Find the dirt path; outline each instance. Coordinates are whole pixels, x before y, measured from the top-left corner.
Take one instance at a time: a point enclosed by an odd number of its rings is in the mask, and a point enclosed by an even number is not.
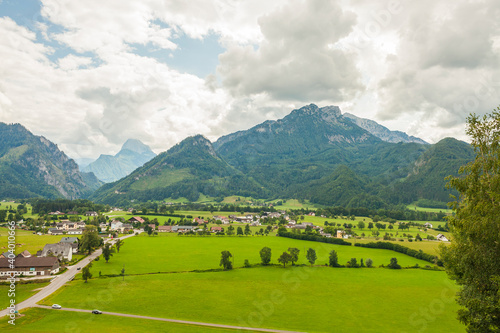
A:
[[[259,328],[243,327],[239,326],[225,325],[210,323],[180,320],[163,318],[145,316],[128,314],[109,312],[104,312],[103,310],[102,315],[109,315],[125,317],[141,319],[153,320],[183,324],[210,327],[228,329],[241,330],[257,332],[263,332],[286,333],[301,333],[303,332],[290,331]],[[49,306],[36,305],[35,307],[54,310],[55,311],[64,311],[83,312],[90,313],[91,310],[78,309],[68,308],[57,309],[53,309]]]

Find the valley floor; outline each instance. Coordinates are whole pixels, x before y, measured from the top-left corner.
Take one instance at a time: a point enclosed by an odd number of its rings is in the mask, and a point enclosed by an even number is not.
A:
[[[432,332],[445,331],[460,332],[465,330],[455,318],[458,307],[453,299],[457,289],[444,272],[415,269],[392,270],[377,267],[382,264],[387,265],[392,257],[397,257],[400,264],[405,267],[418,263],[421,267],[428,263],[393,251],[344,246],[288,239],[274,236],[228,237],[188,237],[169,234],[152,237],[143,234],[126,240],[124,246],[107,263],[102,259],[94,263],[91,271],[94,277],[85,284],[80,275],[40,303],[46,305],[56,303],[69,308],[87,309],[211,323],[308,332]],[[108,331],[142,332],[168,331],[179,332],[218,331],[198,327],[128,318],[118,318],[107,315],[97,316],[90,313],[73,313],[35,308],[21,311],[24,316],[17,321],[15,331],[38,332],[57,332],[77,328],[92,332]],[[272,263],[277,265],[277,257],[291,246],[301,249],[298,266],[285,268],[275,265],[264,267],[255,265],[260,262],[259,249],[268,245],[272,250]],[[364,259],[371,258],[377,268],[333,268],[325,266],[332,248],[338,252],[340,264],[344,264],[351,258]],[[232,252],[236,269],[229,271],[219,271],[220,253],[223,249]],[[305,253],[308,247],[314,248],[319,256],[314,267],[306,265]],[[13,328],[3,318],[0,322],[2,332]],[[244,259],[249,260],[253,267],[243,268]],[[118,276],[124,266],[126,277]]]

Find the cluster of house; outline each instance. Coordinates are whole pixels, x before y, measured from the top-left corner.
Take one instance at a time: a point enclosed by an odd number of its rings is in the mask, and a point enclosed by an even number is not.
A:
[[[54,211],[56,212],[49,212],[48,215],[78,215],[80,214],[76,211],[70,211],[67,213],[62,212],[58,211]],[[94,211],[88,211],[83,214],[86,216],[91,216],[93,217],[98,216],[98,213]]]
[[[334,235],[327,233],[324,232],[322,227],[313,225],[313,223],[309,222],[296,223],[296,222],[292,220],[284,227],[291,229],[307,229],[305,228],[310,227],[313,229],[318,231],[320,235],[329,238],[335,237],[338,238],[342,238],[347,239],[352,237],[352,235],[351,235],[345,232],[347,231],[341,230],[337,230],[337,233]]]
[[[72,255],[78,251],[78,237],[63,237],[58,243],[52,244],[46,244],[42,250],[37,252],[36,256],[33,256],[30,252],[26,250],[16,256],[15,255],[14,269],[11,268],[12,255],[8,251],[0,255],[0,279],[10,277],[13,271],[16,276],[22,275],[26,277],[33,276],[46,276],[55,274],[59,272],[60,266],[59,262],[64,259],[70,261],[72,260]]]
[[[82,221],[78,222],[71,222],[68,220],[63,220],[62,222],[56,223],[54,227],[49,228],[47,233],[51,235],[60,235],[64,234],[73,235],[81,235],[86,226],[85,222]]]

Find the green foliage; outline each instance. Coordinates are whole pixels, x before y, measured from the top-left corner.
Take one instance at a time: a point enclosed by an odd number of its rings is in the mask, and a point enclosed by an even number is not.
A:
[[[225,270],[230,270],[233,268],[231,259],[232,255],[229,251],[222,251],[221,254],[220,267],[221,265],[224,269]]]
[[[397,258],[391,258],[390,263],[387,267],[391,269],[401,269],[401,267],[398,263]]]
[[[103,249],[102,250],[102,254],[106,262],[107,264],[111,256],[113,256],[114,249],[113,249],[109,243],[106,243]]]
[[[281,256],[278,258],[278,262],[282,263],[284,266],[285,268],[287,263],[292,261],[292,255],[287,252],[283,252]]]
[[[82,268],[82,278],[87,284],[87,280],[92,278],[92,273],[90,271],[91,266],[92,268],[92,263],[89,263],[89,264]]]
[[[115,243],[116,249],[119,254],[120,248],[120,247],[124,245],[125,242],[121,239],[118,239]]]
[[[261,261],[263,265],[267,265],[270,263],[271,259],[271,250],[269,247],[265,247],[261,249],[259,253],[260,253]]]
[[[298,260],[299,255],[300,251],[298,248],[292,247],[294,248],[290,247],[289,246],[288,250],[290,254],[291,258],[292,265],[294,265]]]
[[[103,241],[101,237],[99,237],[96,227],[92,225],[87,225],[83,231],[79,246],[81,251],[87,251],[89,255],[93,250],[95,248],[101,245]]]
[[[373,260],[369,258],[366,260],[366,267],[371,268],[373,265]]]
[[[312,248],[309,248],[307,251],[306,257],[308,261],[311,265],[313,265],[317,259],[316,251]]]
[[[332,267],[339,267],[340,265],[338,263],[338,256],[336,251],[335,250],[331,250],[329,254],[329,266]]]
[[[452,205],[455,214],[448,219],[454,240],[448,248],[442,247],[442,256],[448,274],[461,288],[458,294],[457,303],[463,307],[459,312],[459,320],[466,325],[469,332],[500,332],[500,255],[500,244],[498,240],[498,232],[500,225],[500,108],[481,118],[475,115],[469,116],[467,120],[467,133],[471,139],[476,155],[474,160],[461,168],[459,177],[449,177],[449,186],[459,192],[460,196]]]
[[[353,268],[358,268],[361,266],[357,263],[357,259],[355,258],[351,258],[349,262],[348,260],[346,267]]]
[[[288,238],[304,240],[321,242],[340,245],[346,245],[350,247],[351,243],[339,238],[329,238],[321,236],[316,235],[304,234],[306,233],[297,234],[290,232],[282,231],[278,230],[278,235],[281,237],[286,237]]]
[[[421,250],[418,251],[398,244],[387,242],[382,242],[378,242],[360,243],[356,243],[355,246],[362,247],[370,248],[387,249],[406,254],[407,255],[413,257],[433,263],[437,262],[437,257],[429,254],[425,253]]]

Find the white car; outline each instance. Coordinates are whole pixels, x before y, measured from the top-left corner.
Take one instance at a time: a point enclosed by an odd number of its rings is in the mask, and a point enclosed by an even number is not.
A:
[[[61,309],[62,307],[61,306],[57,304],[53,304],[52,307],[54,309]]]

